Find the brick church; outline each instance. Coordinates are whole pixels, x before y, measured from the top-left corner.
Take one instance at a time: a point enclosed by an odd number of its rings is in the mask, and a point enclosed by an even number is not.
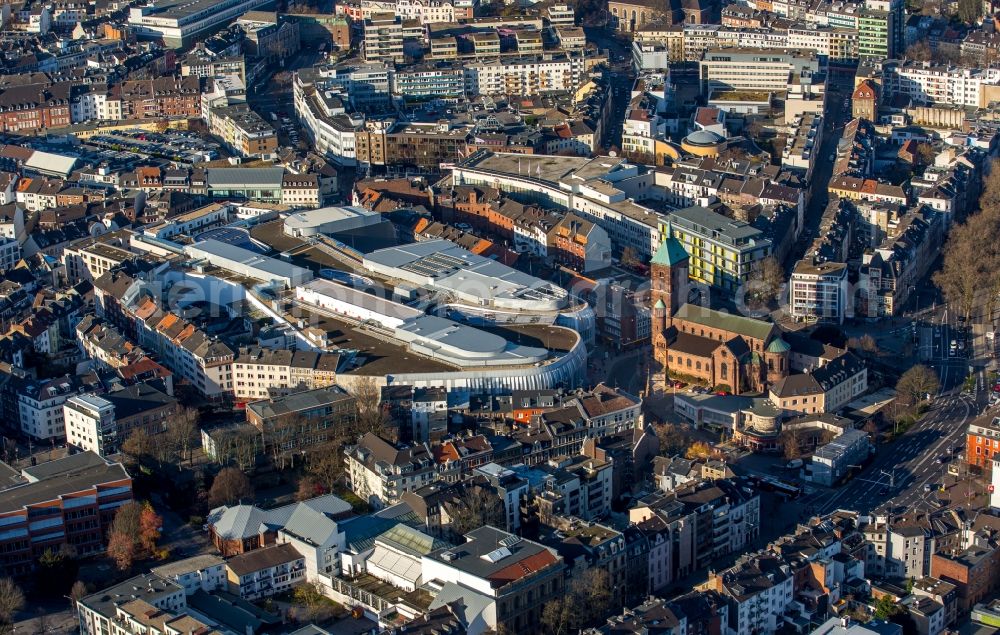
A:
[[[650,263],[654,359],[674,378],[701,381],[712,387],[723,386],[735,393],[761,391],[789,374],[790,345],[781,337],[779,329],[772,323],[689,304],[688,253],[668,229],[668,238],[659,248]]]

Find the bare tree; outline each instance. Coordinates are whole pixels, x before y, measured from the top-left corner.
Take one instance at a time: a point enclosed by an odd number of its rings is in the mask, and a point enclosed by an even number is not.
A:
[[[987,263],[984,263],[980,249],[981,237],[976,235],[979,229],[976,223],[967,223],[954,228],[945,246],[942,268],[933,277],[935,283],[941,290],[947,301],[957,307],[966,319],[970,317],[975,304],[975,298],[978,290],[984,286]]]
[[[25,597],[19,585],[14,582],[11,578],[2,578],[0,581],[0,635],[5,635],[13,632],[13,623],[15,614],[25,607]]]
[[[595,567],[587,570],[569,583],[566,593],[548,602],[543,608],[541,620],[545,632],[554,635],[560,635],[578,630],[605,617],[611,607],[610,577],[604,568]]]
[[[340,446],[336,443],[331,442],[323,445],[313,450],[308,457],[307,471],[326,492],[333,491],[344,473],[344,459]]]
[[[35,626],[34,627],[36,633],[43,634],[47,633],[49,628],[49,617],[44,608],[38,607],[36,610],[36,616],[34,622]]]
[[[197,436],[200,429],[199,423],[200,415],[196,408],[184,408],[172,419],[167,429],[170,445],[181,461],[190,461],[193,448],[197,441]]]
[[[784,270],[774,256],[769,256],[753,263],[749,276],[746,297],[747,304],[755,308],[761,308],[769,306],[778,300],[785,278]]]
[[[915,365],[902,374],[896,384],[897,397],[900,401],[902,406],[907,407],[913,406],[924,400],[926,396],[936,394],[940,387],[940,382],[936,373],[933,369],[923,365]]]
[[[877,354],[879,350],[876,340],[869,334],[865,334],[860,338],[852,337],[847,342],[847,347],[853,351],[871,355]]]
[[[355,436],[370,432],[380,435],[390,420],[388,414],[381,406],[381,389],[373,376],[362,378],[355,382],[351,391],[357,402],[357,416],[355,424]]]
[[[450,526],[452,533],[459,537],[463,536],[474,529],[486,525],[492,525],[501,528],[505,528],[505,507],[503,502],[497,494],[488,488],[470,484],[454,502],[444,504],[450,518]]]
[[[73,585],[70,591],[69,597],[73,603],[73,608],[75,609],[77,603],[89,594],[89,591],[86,583],[78,580]]]
[[[133,430],[123,443],[121,447],[122,452],[132,464],[138,464],[148,460],[155,454],[155,447],[153,441],[144,428],[138,428]]]
[[[642,263],[633,247],[625,246],[621,255],[620,262],[623,267],[633,268]]]
[[[142,525],[142,517],[143,505],[136,501],[129,501],[117,509],[112,525],[111,531],[121,533],[125,535],[138,538]]]
[[[220,464],[234,463],[242,472],[249,472],[255,465],[261,442],[261,435],[255,430],[248,426],[226,431],[219,436],[217,442],[217,459]]]
[[[785,458],[791,460],[802,457],[801,446],[801,434],[797,429],[783,431],[780,437]]]
[[[691,441],[689,435],[678,424],[666,423],[655,425],[654,429],[659,442],[659,453],[663,456],[674,456],[684,451],[689,446]]]
[[[214,480],[209,492],[209,504],[213,507],[232,504],[246,498],[253,497],[253,488],[246,474],[234,467],[226,467],[221,470]]]
[[[979,208],[984,212],[1000,212],[1000,159],[994,159],[990,166],[989,172],[983,180],[983,191],[979,198]]]
[[[929,42],[926,38],[916,42],[908,47],[905,52],[905,57],[910,60],[925,62],[932,60],[934,55]]]

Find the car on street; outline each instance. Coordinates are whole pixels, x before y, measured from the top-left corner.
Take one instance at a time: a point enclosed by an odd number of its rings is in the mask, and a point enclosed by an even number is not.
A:
[[[950,457],[944,456],[939,456],[936,461],[940,464],[944,464],[948,462],[949,458]]]
[[[933,491],[934,487],[935,486],[931,483],[925,483],[923,487],[923,491],[926,493]]]

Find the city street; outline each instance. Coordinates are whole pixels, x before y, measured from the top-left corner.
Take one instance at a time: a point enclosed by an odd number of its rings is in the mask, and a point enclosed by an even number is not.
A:
[[[948,464],[940,462],[944,456],[948,461],[959,460],[952,451],[956,448],[963,449],[968,420],[977,415],[978,410],[972,397],[953,389],[937,399],[931,411],[896,441],[880,446],[872,463],[839,489],[818,491],[801,501],[805,503],[817,502],[812,506],[817,513],[826,513],[839,508],[868,512],[892,498],[899,506],[907,507],[922,504],[933,505],[930,500],[937,495],[933,486],[944,483]],[[932,485],[931,492],[923,491],[926,484]]]

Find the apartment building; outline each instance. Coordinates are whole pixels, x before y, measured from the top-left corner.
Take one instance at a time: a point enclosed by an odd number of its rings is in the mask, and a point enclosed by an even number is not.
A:
[[[471,95],[500,95],[505,94],[534,95],[549,91],[564,91],[575,92],[584,82],[586,64],[582,58],[562,55],[532,57],[519,57],[489,60],[476,60],[465,65],[465,93]]]
[[[94,239],[85,239],[69,244],[63,249],[62,260],[66,270],[67,279],[71,285],[83,281],[92,282],[110,270],[119,267],[122,263],[137,258],[135,254],[124,248],[120,240],[106,238],[102,240]]]
[[[418,20],[421,24],[438,23],[456,23],[456,8],[454,3],[449,0],[395,0],[395,14],[404,20]]]
[[[374,434],[367,433],[344,454],[350,490],[377,509],[398,503],[403,493],[415,490],[436,480],[437,470],[433,455],[428,446],[423,443],[398,448]]]
[[[146,80],[130,80],[122,82],[119,89],[122,101],[122,114],[125,119],[169,118],[188,117],[196,118],[201,116],[201,83],[199,78],[194,76],[182,77],[164,76]]]
[[[886,63],[883,68],[883,92],[892,95],[902,95],[922,103],[953,105],[976,108],[983,107],[1000,97],[1000,69],[992,68],[981,69],[928,62],[905,61]]]
[[[278,141],[275,129],[255,112],[245,105],[234,105],[211,108],[209,119],[209,131],[223,141],[231,151],[242,157],[270,157],[277,149]]]
[[[232,364],[235,354],[225,343],[213,338],[176,314],[162,311],[157,302],[147,296],[131,312],[136,319],[138,343],[151,353],[155,353],[159,361],[177,375],[189,381],[200,394],[210,399],[221,399],[233,393]]]
[[[276,350],[257,347],[241,348],[232,363],[233,383],[233,393],[238,401],[262,399],[304,390],[318,389],[334,384],[341,357],[335,353],[320,353],[309,351]]]
[[[179,560],[152,568],[149,572],[176,583],[183,587],[186,594],[190,596],[199,590],[208,593],[220,590],[225,590],[227,581],[225,559],[213,554],[203,554]]]
[[[546,8],[545,16],[552,27],[572,27],[575,23],[575,11],[573,7],[566,4],[554,4]]]
[[[697,206],[669,212],[668,232],[679,242],[689,257],[689,278],[729,291],[734,291],[748,279],[754,264],[771,254],[772,244],[762,231],[744,222],[732,220],[706,208]]]
[[[296,113],[312,141],[317,152],[331,159],[339,165],[354,165],[356,161],[356,130],[364,123],[359,119],[353,119],[346,114],[345,105],[340,97],[329,95],[327,91],[328,79],[317,74],[309,68],[296,73],[293,79],[293,95]]]
[[[54,441],[65,439],[66,432],[64,422],[63,404],[81,388],[81,382],[77,376],[71,375],[44,380],[35,380],[27,382],[18,389],[17,402],[21,432],[37,441]]]
[[[314,173],[307,173],[299,174],[286,172],[282,175],[281,184],[281,204],[293,209],[317,209],[323,204],[323,195],[319,175]]]
[[[972,609],[979,603],[993,596],[1000,587],[998,580],[1000,573],[1000,549],[994,536],[978,535],[973,543],[962,548],[944,549],[938,551],[930,556],[930,575],[934,577],[954,585],[957,593],[957,609],[963,613]]]
[[[290,543],[284,543],[238,555],[231,558],[226,562],[227,579],[230,592],[245,600],[256,600],[284,592],[305,581],[305,558]]]
[[[743,555],[733,567],[719,572],[710,572],[708,581],[700,589],[718,591],[725,597],[729,606],[729,634],[734,635],[751,635],[760,631],[774,633],[783,621],[782,617],[794,598],[794,576],[791,568],[778,557],[769,553]]]
[[[414,65],[398,69],[392,73],[392,94],[407,100],[434,97],[450,98],[463,96],[465,92],[465,72],[462,67],[448,63],[438,63],[434,64]]]
[[[71,86],[69,82],[43,84],[33,83],[7,86],[0,96],[0,132],[26,132],[48,128],[68,127],[72,121]]]
[[[281,63],[299,51],[301,45],[300,24],[296,21],[272,12],[252,11],[241,16],[235,23],[245,34],[244,46],[248,55],[271,64]]]
[[[992,413],[988,413],[970,422],[968,429],[966,439],[965,455],[967,463],[971,466],[975,466],[986,472],[991,470],[994,456],[1000,456],[1000,418]]]
[[[449,164],[460,158],[465,151],[469,130],[465,128],[452,128],[446,124],[433,124],[398,121],[367,126],[355,133],[355,150],[358,164],[366,169],[372,166],[412,166],[431,172],[440,172],[442,163]]]
[[[814,414],[836,412],[867,391],[868,385],[867,365],[860,358],[848,352],[809,373],[790,375],[781,379],[770,388],[769,398],[779,408],[788,413]]]
[[[106,456],[120,452],[122,445],[135,430],[140,429],[152,437],[167,431],[171,418],[177,414],[178,409],[177,400],[148,384],[139,383],[119,390],[101,395],[91,394],[73,395],[63,405],[63,414],[67,443],[77,448]]]
[[[604,157],[592,159],[561,157],[548,164],[551,157],[535,155],[530,157],[480,150],[459,161],[453,169],[453,180],[456,185],[493,187],[521,201],[528,201],[571,210],[595,222],[606,231],[616,252],[630,246],[641,257],[650,257],[660,242],[666,223],[666,217],[628,199],[630,193],[637,196],[645,179],[635,166],[621,159]],[[557,164],[562,167],[558,170],[551,170]]]
[[[106,635],[121,633],[127,615],[120,614],[120,606],[141,607],[155,615],[161,610],[178,611],[186,606],[185,588],[173,581],[161,577],[153,573],[146,573],[129,579],[85,597],[76,603],[80,632],[84,635]],[[147,627],[128,632],[149,632]],[[121,602],[126,596],[131,602]]]
[[[611,503],[614,490],[614,475],[611,462],[580,455],[574,456],[558,453],[548,453],[535,457],[528,457],[525,462],[533,467],[522,471],[515,467],[513,471],[526,480],[542,484],[542,488],[534,492],[533,504],[537,506],[539,518],[544,522],[551,523],[560,517],[570,516],[587,521],[596,521],[604,518],[611,512]]]
[[[921,578],[927,575],[934,575],[939,578],[941,573],[932,571],[932,556],[938,551],[941,534],[937,527],[938,523],[925,512],[915,512],[905,515],[894,515],[883,511],[874,515],[870,522],[860,527],[866,539],[874,548],[874,553],[868,560],[866,567],[872,574],[891,579]]]
[[[248,403],[246,407],[247,421],[261,432],[267,446],[278,445],[283,452],[296,452],[309,450],[335,439],[343,438],[357,415],[357,400],[339,386],[332,385],[324,388],[309,390],[267,400]]]
[[[364,19],[362,50],[362,57],[366,62],[379,61],[394,63],[400,63],[404,62],[403,43],[403,23],[398,17],[379,15]]]
[[[603,270],[611,265],[612,249],[610,239],[604,229],[592,221],[571,213],[562,217],[548,233],[546,239],[548,256],[555,262],[584,273]]]
[[[792,316],[798,320],[817,321],[828,321],[841,324],[845,318],[854,315],[849,306],[848,283],[848,268],[845,262],[816,262],[807,258],[797,262],[790,278],[789,293],[789,309]]]
[[[711,49],[704,52],[699,61],[699,73],[703,94],[708,95],[714,90],[736,90],[782,92],[787,90],[790,75],[806,77],[820,73],[819,60],[814,52],[802,50],[792,51],[781,51],[763,48],[759,49],[741,48],[739,49]]]
[[[438,549],[422,557],[423,579],[438,580],[444,584],[431,606],[443,605],[461,598],[468,603],[471,599],[486,606],[482,612],[488,629],[530,634],[541,633],[541,616],[544,605],[550,600],[564,593],[565,580],[563,559],[556,550],[489,526],[484,526],[467,534],[461,548]]]
[[[0,523],[5,528],[0,540],[0,561],[6,574],[19,575],[30,573],[46,549],[57,551],[64,544],[70,545],[81,555],[102,552],[105,547],[105,538],[118,507],[132,500],[132,480],[120,463],[112,463],[91,452],[85,452],[23,469],[19,476],[22,483],[5,490],[0,498]]]

